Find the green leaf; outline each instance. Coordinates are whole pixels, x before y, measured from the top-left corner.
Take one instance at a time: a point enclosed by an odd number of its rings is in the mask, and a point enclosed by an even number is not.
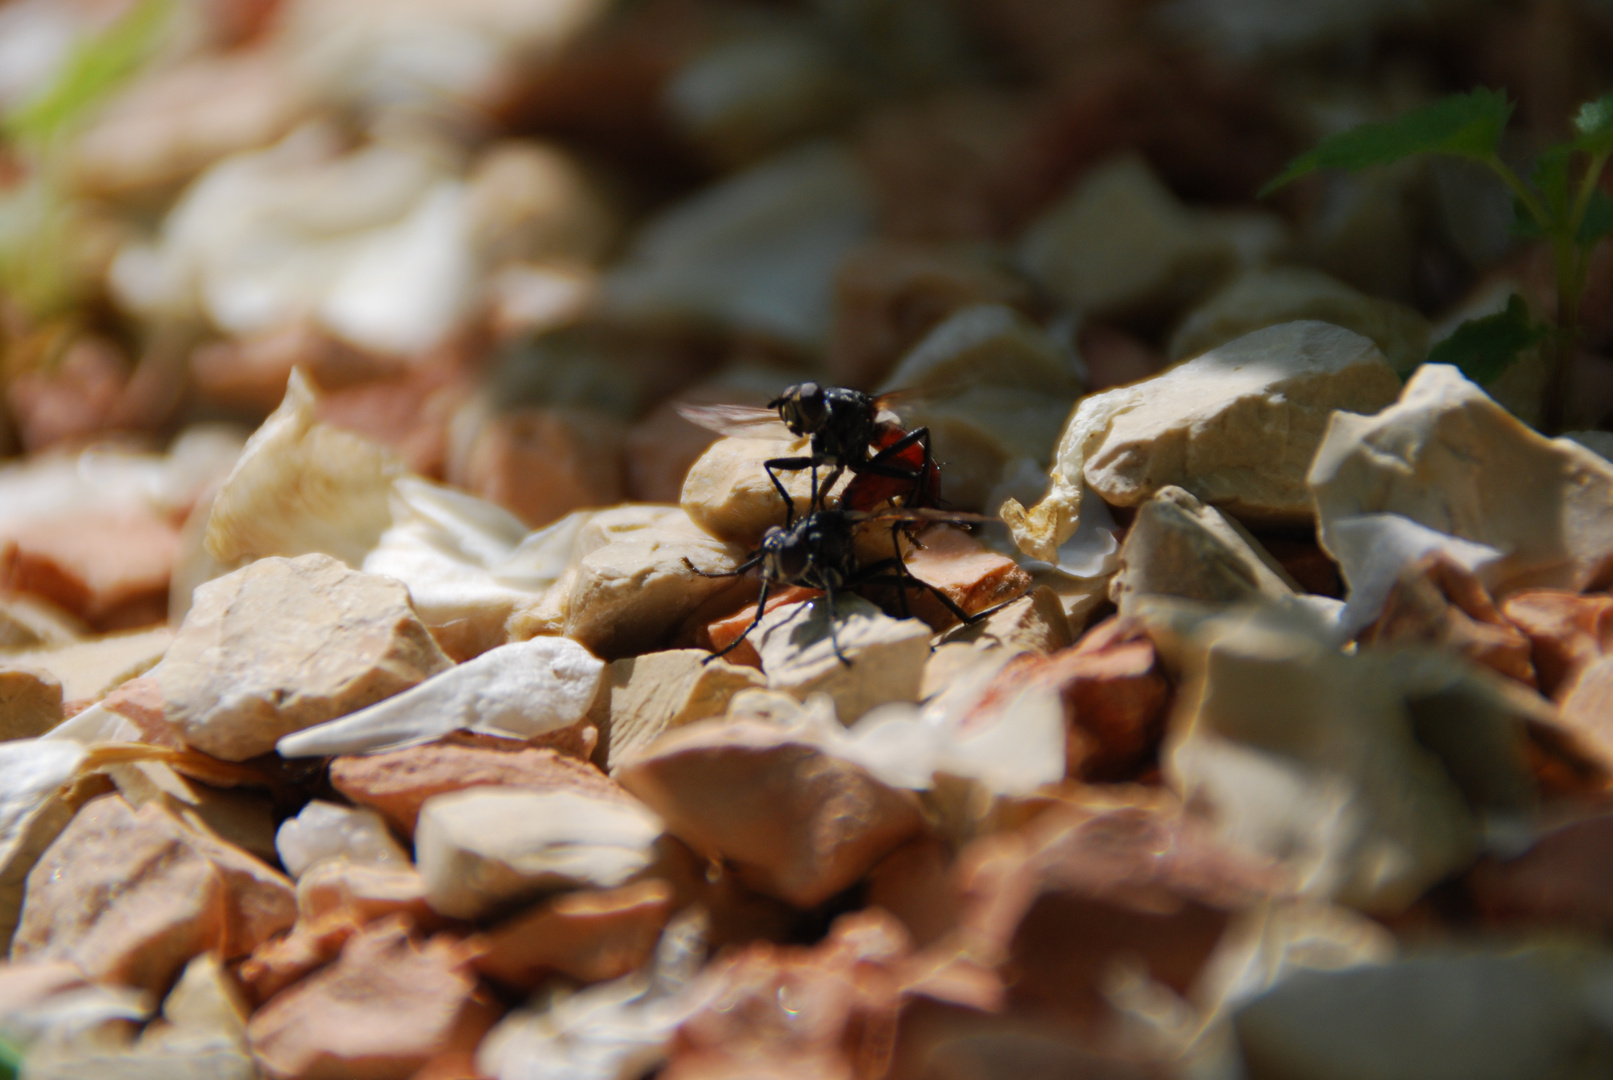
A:
[[[1552,231],[1567,232],[1566,223],[1569,219],[1571,198],[1569,173],[1570,157],[1574,149],[1571,145],[1564,144],[1548,148],[1539,155],[1531,178],[1539,194]]]
[[[1613,93],[1582,105],[1574,121],[1574,127],[1579,136],[1574,145],[1578,149],[1595,154],[1613,154]]]
[[[1521,200],[1514,198],[1513,203],[1513,219],[1510,226],[1510,230],[1513,235],[1523,238],[1534,239],[1544,239],[1547,233],[1535,219]]]
[[[13,139],[43,144],[73,125],[148,59],[171,12],[171,0],[142,0],[109,27],[78,46],[62,66],[54,81],[37,95],[22,104],[4,119],[5,133]]]
[[[1481,386],[1490,383],[1516,361],[1523,351],[1539,343],[1547,335],[1548,327],[1531,322],[1526,303],[1519,295],[1513,294],[1502,312],[1462,323],[1452,335],[1432,348],[1425,362],[1452,364]]]
[[[1586,246],[1592,245],[1608,235],[1613,234],[1613,197],[1598,189],[1592,191],[1575,238],[1576,243]]]
[[[1421,153],[1440,153],[1475,159],[1485,159],[1494,153],[1513,109],[1504,92],[1480,88],[1469,93],[1449,96],[1385,122],[1364,124],[1326,139],[1314,149],[1290,162],[1286,169],[1260,192],[1262,197],[1319,168],[1339,168],[1353,171],[1394,162]]]
[[[0,1080],[15,1080],[21,1069],[23,1055],[21,1051],[7,1040],[0,1038]]]

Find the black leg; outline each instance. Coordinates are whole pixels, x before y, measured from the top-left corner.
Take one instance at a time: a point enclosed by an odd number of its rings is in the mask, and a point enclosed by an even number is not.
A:
[[[687,555],[681,559],[688,569],[700,576],[710,578],[723,578],[741,576],[762,561],[764,555],[760,553],[752,556],[732,571],[716,573],[704,571],[694,565]]]
[[[920,427],[911,431],[874,455],[864,467],[865,471],[874,471],[876,475],[891,476],[895,478],[913,478],[915,483],[906,505],[915,506],[927,501],[921,498],[925,493],[925,486],[934,468],[934,461],[930,440],[930,433],[928,427]],[[916,443],[923,447],[922,464],[916,473],[910,469],[905,469],[893,476],[893,472],[871,469],[872,465],[888,468],[885,464],[888,459],[900,453]]]
[[[786,529],[793,523],[794,509],[793,500],[774,470],[795,471],[809,468],[813,470],[814,497],[815,501],[817,459],[810,457],[794,457],[769,459],[763,463],[764,470],[784,503],[786,512]]]
[[[961,621],[967,624],[972,624],[981,620],[1020,597],[1016,597],[972,615],[967,613],[942,591],[930,584],[910,575],[891,575],[874,576],[866,578],[859,576],[858,585],[882,585],[891,586],[901,589],[923,589],[928,591],[951,613]]]
[[[707,664],[727,654],[737,648],[758,625],[762,620],[766,612],[766,603],[770,587],[770,582],[763,580],[755,614],[752,621],[738,637],[721,650],[713,653],[702,660],[702,665]]]
[[[838,642],[836,623],[837,614],[836,609],[835,592],[832,586],[826,583],[825,591],[827,624],[833,650],[836,657],[843,665],[850,667],[852,663],[843,653]]]

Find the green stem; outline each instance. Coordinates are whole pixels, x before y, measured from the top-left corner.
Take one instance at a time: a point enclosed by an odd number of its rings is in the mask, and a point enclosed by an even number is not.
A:
[[[1609,157],[1608,152],[1600,152],[1592,155],[1582,177],[1573,207],[1570,222],[1570,236],[1577,236],[1592,197],[1599,184],[1600,178]]]
[[[1542,231],[1549,234],[1551,230],[1551,222],[1541,202],[1522,179],[1496,155],[1492,154],[1479,160],[1496,174],[1525,208]]]

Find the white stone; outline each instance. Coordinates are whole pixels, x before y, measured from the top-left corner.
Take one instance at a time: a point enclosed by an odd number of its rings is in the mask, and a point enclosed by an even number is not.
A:
[[[876,706],[893,701],[916,701],[922,684],[923,669],[929,655],[930,628],[916,619],[898,620],[885,615],[874,604],[855,596],[836,596],[834,632],[848,665],[836,657],[830,635],[829,606],[826,599],[783,605],[768,612],[750,638],[761,657],[769,687],[802,698],[814,693],[827,694],[834,702],[841,720],[849,723]]]
[[[1392,401],[1401,384],[1375,344],[1355,333],[1323,323],[1301,321],[1255,331],[1154,378],[1083,398],[1068,422],[1055,452],[1049,494],[1029,511],[1012,499],[1000,510],[1021,550],[1048,563],[1057,560],[1057,548],[1077,532],[1086,487],[1114,506],[1137,506],[1165,485],[1178,485],[1203,501],[1250,521],[1307,522],[1313,511],[1305,474],[1335,410],[1375,411]]]
[[[595,797],[572,791],[545,792],[523,789],[475,788],[436,796],[423,805],[415,836],[417,863],[431,908],[453,918],[476,918],[511,902],[553,890],[584,886],[613,888],[648,866],[663,825],[655,814],[634,800]]]
[[[283,757],[300,757],[373,752],[426,742],[459,729],[525,739],[570,727],[584,718],[598,691],[604,664],[579,644],[568,639],[547,637],[500,646],[374,705],[282,739],[275,747]]]
[[[352,807],[316,799],[311,801],[295,816],[283,822],[276,833],[275,848],[283,867],[292,878],[299,878],[315,863],[327,859],[344,858],[354,863],[404,869],[412,866],[409,857],[391,834],[384,819],[373,810]]]
[[[1487,582],[1497,597],[1524,588],[1564,588],[1579,592],[1613,580],[1613,463],[1569,439],[1547,439],[1525,426],[1449,365],[1422,365],[1407,383],[1399,401],[1373,416],[1334,415],[1308,475],[1319,519],[1321,543],[1331,554],[1349,545],[1339,537],[1339,523],[1364,515],[1397,514],[1436,532],[1496,550],[1502,557],[1487,572]]]

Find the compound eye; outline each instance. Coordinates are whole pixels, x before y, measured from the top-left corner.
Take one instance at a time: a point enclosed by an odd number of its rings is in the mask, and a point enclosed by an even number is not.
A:
[[[798,412],[805,421],[806,428],[815,430],[822,422],[827,415],[827,401],[824,389],[816,383],[804,383],[798,388],[797,401]]]
[[[804,574],[809,564],[808,552],[802,544],[785,544],[776,549],[776,565],[782,578],[787,581],[794,581]]]

